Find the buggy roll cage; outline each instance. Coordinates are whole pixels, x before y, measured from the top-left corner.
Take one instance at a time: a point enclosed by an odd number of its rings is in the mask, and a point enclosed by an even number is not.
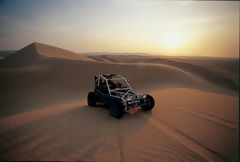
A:
[[[97,84],[98,88],[100,85],[100,79],[101,77],[104,81],[105,80],[107,86],[108,92],[110,96],[119,98],[123,100],[124,101],[125,101],[124,97],[130,92],[132,92],[136,94],[131,87],[128,80],[124,77],[120,75],[116,74],[99,74],[101,75],[96,75],[95,78],[95,85]],[[128,86],[130,88],[116,88],[111,90],[108,83],[109,80],[124,80]],[[114,95],[111,94],[111,92],[120,93],[118,94],[123,94],[123,96],[121,97]],[[129,90],[125,93],[126,92],[120,92],[117,90]],[[96,82],[97,80],[97,83]]]

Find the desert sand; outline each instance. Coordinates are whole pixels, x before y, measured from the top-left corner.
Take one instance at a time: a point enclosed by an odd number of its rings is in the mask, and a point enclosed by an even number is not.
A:
[[[59,48],[35,42],[27,46],[13,54],[0,60],[0,160],[36,160],[121,161],[238,161],[239,121],[239,77],[238,60],[234,59],[167,57],[141,56],[85,56]],[[140,93],[149,93],[155,98],[155,108],[150,112],[140,111],[133,115],[126,114],[120,119],[116,119],[110,116],[106,108],[87,106],[86,98],[88,92],[93,90],[93,76],[100,73],[118,73],[128,78],[134,90]]]

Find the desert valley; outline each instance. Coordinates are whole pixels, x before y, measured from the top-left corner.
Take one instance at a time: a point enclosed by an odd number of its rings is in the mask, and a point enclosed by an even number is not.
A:
[[[79,54],[53,46],[35,42],[10,55],[0,59],[0,160],[42,160],[113,161],[238,161],[239,121],[239,59],[210,57],[179,57],[144,55],[87,55]],[[140,93],[149,93],[155,98],[155,108],[150,112],[140,111],[133,115],[125,113],[121,119],[115,119],[109,115],[108,109],[100,107],[89,107],[86,100],[88,92],[93,91],[95,74],[113,73],[120,74],[128,78],[134,90]]]

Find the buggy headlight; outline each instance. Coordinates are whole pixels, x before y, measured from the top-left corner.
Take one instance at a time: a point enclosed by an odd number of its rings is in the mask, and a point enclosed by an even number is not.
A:
[[[148,95],[144,94],[142,96],[143,98],[147,98],[145,97]]]

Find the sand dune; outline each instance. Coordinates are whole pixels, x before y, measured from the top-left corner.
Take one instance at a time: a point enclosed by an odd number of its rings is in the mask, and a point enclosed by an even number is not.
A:
[[[0,160],[70,160],[93,161],[237,161],[239,121],[238,110],[238,90],[236,90],[238,75],[237,71],[225,60],[222,64],[215,60],[207,66],[198,61],[183,60],[166,58],[155,62],[130,62],[138,56],[131,56],[127,62],[116,61],[107,57],[96,60],[58,48],[38,43],[33,43],[12,55],[0,60],[0,145]],[[86,106],[86,94],[93,89],[93,76],[100,73],[119,73],[128,78],[133,88],[138,92],[147,92],[154,96],[156,105],[152,112],[139,112],[132,116],[126,113],[121,120],[114,119],[108,113],[108,109],[99,107],[94,108]],[[141,56],[138,60],[149,60],[141,58],[146,56]],[[226,69],[222,74],[221,69]],[[215,62],[219,65],[214,66]]]
[[[201,77],[216,84],[222,85],[228,88],[230,88],[234,90],[238,90],[239,88],[239,82],[238,78],[239,68],[239,60],[237,59],[225,58],[202,58],[176,57],[144,56],[132,55],[128,56],[118,55],[99,55],[97,56],[88,56],[88,57],[101,62],[105,62],[109,61],[117,63],[134,63],[157,64],[163,64],[173,66]]]
[[[61,58],[73,60],[89,61],[93,61],[93,60],[87,57],[70,51],[56,47],[36,42],[35,42],[31,44],[18,51],[11,55],[6,57],[4,62],[2,63],[6,66],[25,66],[31,64],[39,64],[42,60],[43,62],[46,58]]]

